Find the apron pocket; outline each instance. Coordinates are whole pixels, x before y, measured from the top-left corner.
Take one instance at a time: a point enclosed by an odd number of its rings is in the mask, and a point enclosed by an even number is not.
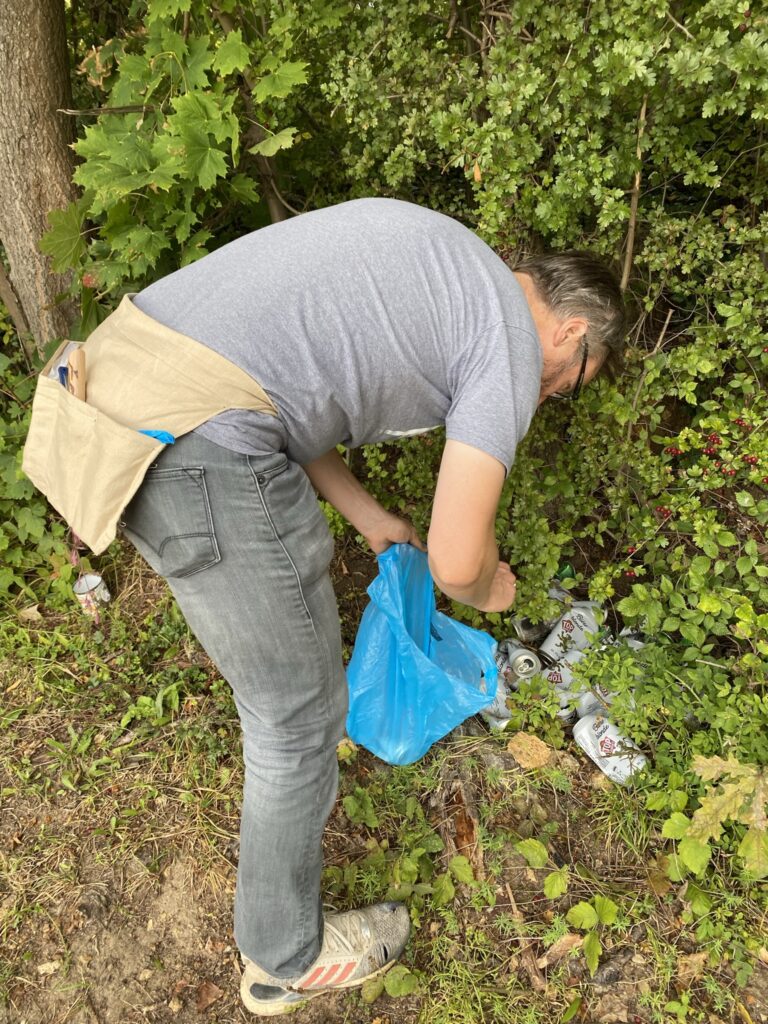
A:
[[[38,379],[29,431],[23,454],[22,469],[82,540],[97,554],[103,551],[115,537],[117,523],[121,513],[138,489],[147,470],[164,446],[161,442],[113,420],[68,392],[58,381],[46,376],[44,372]]]

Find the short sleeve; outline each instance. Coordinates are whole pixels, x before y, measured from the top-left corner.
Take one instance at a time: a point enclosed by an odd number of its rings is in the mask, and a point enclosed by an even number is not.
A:
[[[513,463],[517,447],[527,432],[539,400],[542,364],[541,346],[536,335],[526,328],[506,322],[499,322],[484,330],[461,352],[453,369],[454,386],[450,408],[446,416],[446,436],[485,451],[503,464],[507,473]]]

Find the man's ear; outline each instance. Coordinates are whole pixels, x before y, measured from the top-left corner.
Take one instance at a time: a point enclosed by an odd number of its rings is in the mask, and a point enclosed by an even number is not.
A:
[[[582,317],[569,317],[559,322],[555,332],[554,343],[556,348],[564,346],[568,350],[576,350],[587,332],[588,326],[588,321]]]

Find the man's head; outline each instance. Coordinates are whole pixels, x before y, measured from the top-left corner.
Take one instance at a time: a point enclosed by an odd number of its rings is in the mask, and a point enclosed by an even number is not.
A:
[[[531,257],[515,265],[514,272],[525,293],[541,341],[544,357],[541,388],[541,400],[554,395],[566,396],[583,382],[587,382],[603,370],[613,380],[621,366],[627,317],[619,282],[610,268],[589,253],[577,250]]]

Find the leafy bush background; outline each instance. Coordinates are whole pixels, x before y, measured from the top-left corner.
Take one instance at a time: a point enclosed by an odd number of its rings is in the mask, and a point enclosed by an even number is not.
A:
[[[637,659],[616,651],[585,662],[585,676],[618,692],[615,717],[653,756],[647,800],[678,844],[677,877],[704,872],[714,845],[735,852],[746,879],[768,875],[765,799],[768,756],[768,455],[766,398],[768,290],[765,130],[768,113],[768,31],[765,8],[732,1],[667,3],[648,0],[561,5],[532,0],[494,5],[405,0],[361,5],[337,2],[152,0],[124,14],[109,6],[95,35],[84,6],[72,31],[80,106],[120,110],[80,119],[76,179],[83,198],[52,218],[44,246],[59,267],[74,266],[85,334],[125,293],[268,221],[263,178],[267,166],[286,205],[296,212],[361,195],[390,195],[425,203],[461,219],[506,255],[549,247],[589,246],[628,271],[628,290],[636,315],[628,346],[628,371],[618,385],[593,385],[567,419],[560,409],[543,410],[521,452],[504,493],[497,522],[501,549],[520,575],[519,611],[536,616],[547,612],[546,585],[563,560],[577,564],[576,585],[606,605],[610,621],[641,625],[656,641]],[[375,448],[354,456],[380,499],[426,525],[440,446],[428,437],[402,444],[396,459]],[[40,501],[6,468],[6,496],[23,502],[2,528],[12,557],[9,586],[61,581],[61,552],[42,530]],[[709,829],[697,827],[691,813],[718,799],[712,772],[694,773],[692,758],[718,755],[755,768],[740,790],[719,802]],[[490,617],[498,636],[510,629],[501,617]],[[36,561],[20,552],[37,543]]]

